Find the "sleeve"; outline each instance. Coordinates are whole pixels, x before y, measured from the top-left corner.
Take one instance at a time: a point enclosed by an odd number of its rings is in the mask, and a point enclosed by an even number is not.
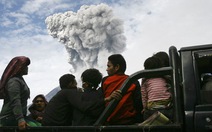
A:
[[[20,82],[19,82],[16,80],[9,80],[7,86],[8,93],[11,104],[12,109],[13,113],[15,116],[16,120],[18,120],[18,122],[24,121],[24,117],[22,111],[21,98],[20,93],[21,95],[21,87],[20,89],[21,85]]]
[[[95,96],[97,94],[98,94],[98,95],[95,100],[96,102],[97,100],[97,105],[93,107],[88,108],[86,112],[89,114],[87,115],[91,115],[90,116],[98,118],[101,114],[105,108],[104,96],[102,90],[103,89],[98,89],[97,93],[95,93],[95,95],[91,95],[91,96]],[[85,97],[83,100],[86,101],[87,101]]]
[[[78,92],[73,90],[71,93],[72,94],[67,96],[69,101],[74,108],[79,110],[80,111],[89,115],[94,116],[98,113],[95,112],[99,112],[95,110],[99,110],[97,109],[101,108],[105,105],[104,98],[100,98],[96,100],[87,100],[83,97],[83,93],[82,92]]]

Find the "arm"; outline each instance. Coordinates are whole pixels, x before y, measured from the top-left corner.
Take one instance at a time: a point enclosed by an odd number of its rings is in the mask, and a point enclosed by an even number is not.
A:
[[[105,106],[105,102],[111,101],[113,99],[120,99],[122,97],[120,93],[120,91],[113,92],[108,98],[104,98],[104,97],[102,94],[99,99],[93,100],[86,100],[83,95],[83,93],[74,91],[75,90],[72,90],[71,95],[67,96],[70,98],[68,98],[69,102],[73,105],[72,106],[82,112],[93,116],[93,115],[97,115],[97,114],[102,112],[101,108],[104,108]],[[95,111],[99,109],[100,110],[99,112]]]
[[[93,112],[93,110],[101,107],[104,107],[105,103],[104,104],[104,100],[103,96],[102,98],[100,97],[95,100],[89,100],[86,98],[85,97],[83,92],[78,92],[77,90],[73,89],[65,89],[67,90],[63,90],[63,93],[66,98],[70,104],[73,108],[78,110],[84,113],[89,114]]]
[[[21,96],[21,86],[20,82],[19,82],[16,80],[9,80],[7,85],[8,95],[10,100],[13,113],[14,114],[16,119],[18,122],[19,129],[25,129],[26,125],[26,123],[24,119],[24,117],[22,111],[21,98],[20,94]]]

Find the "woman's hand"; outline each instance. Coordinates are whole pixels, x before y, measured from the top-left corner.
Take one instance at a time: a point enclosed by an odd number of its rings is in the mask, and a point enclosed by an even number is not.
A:
[[[42,117],[37,117],[36,120],[38,121],[40,121],[44,118]]]

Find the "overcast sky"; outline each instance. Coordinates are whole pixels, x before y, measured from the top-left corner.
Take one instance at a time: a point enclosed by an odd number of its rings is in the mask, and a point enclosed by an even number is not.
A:
[[[127,63],[127,74],[131,74],[139,70],[143,69],[143,63],[146,58],[159,51],[164,51],[168,52],[168,48],[173,45],[179,49],[186,46],[208,44],[212,44],[212,7],[212,0],[101,0],[20,0],[0,0],[0,51],[0,74],[1,76],[7,64],[13,57],[21,55],[27,56],[31,59],[31,63],[29,67],[29,74],[24,77],[31,91],[31,98],[28,103],[31,103],[31,101],[36,95],[41,93],[45,95],[50,91],[59,85],[58,80],[60,76],[67,73],[71,73],[72,66],[68,62],[70,58],[68,53],[63,43],[59,42],[57,38],[53,38],[48,32],[45,21],[47,17],[57,13],[63,13],[68,11],[77,12],[82,5],[98,5],[105,2],[112,10],[114,16],[123,21],[123,34],[126,38],[126,46],[125,51],[121,52],[126,59]],[[106,76],[106,71],[107,56],[99,56],[99,66],[95,66]],[[74,73],[79,79],[81,72]]]

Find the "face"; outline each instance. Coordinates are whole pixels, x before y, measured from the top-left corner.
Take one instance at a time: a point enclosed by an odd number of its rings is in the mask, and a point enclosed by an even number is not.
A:
[[[35,106],[36,110],[41,111],[43,111],[45,107],[45,103],[43,99],[40,97],[38,97],[35,101]]]
[[[27,66],[25,67],[24,67],[21,73],[23,75],[27,75],[28,73],[28,66]]]
[[[117,72],[119,67],[118,66],[114,66],[109,60],[107,63],[107,67],[106,72],[107,70],[108,75],[113,75]]]

